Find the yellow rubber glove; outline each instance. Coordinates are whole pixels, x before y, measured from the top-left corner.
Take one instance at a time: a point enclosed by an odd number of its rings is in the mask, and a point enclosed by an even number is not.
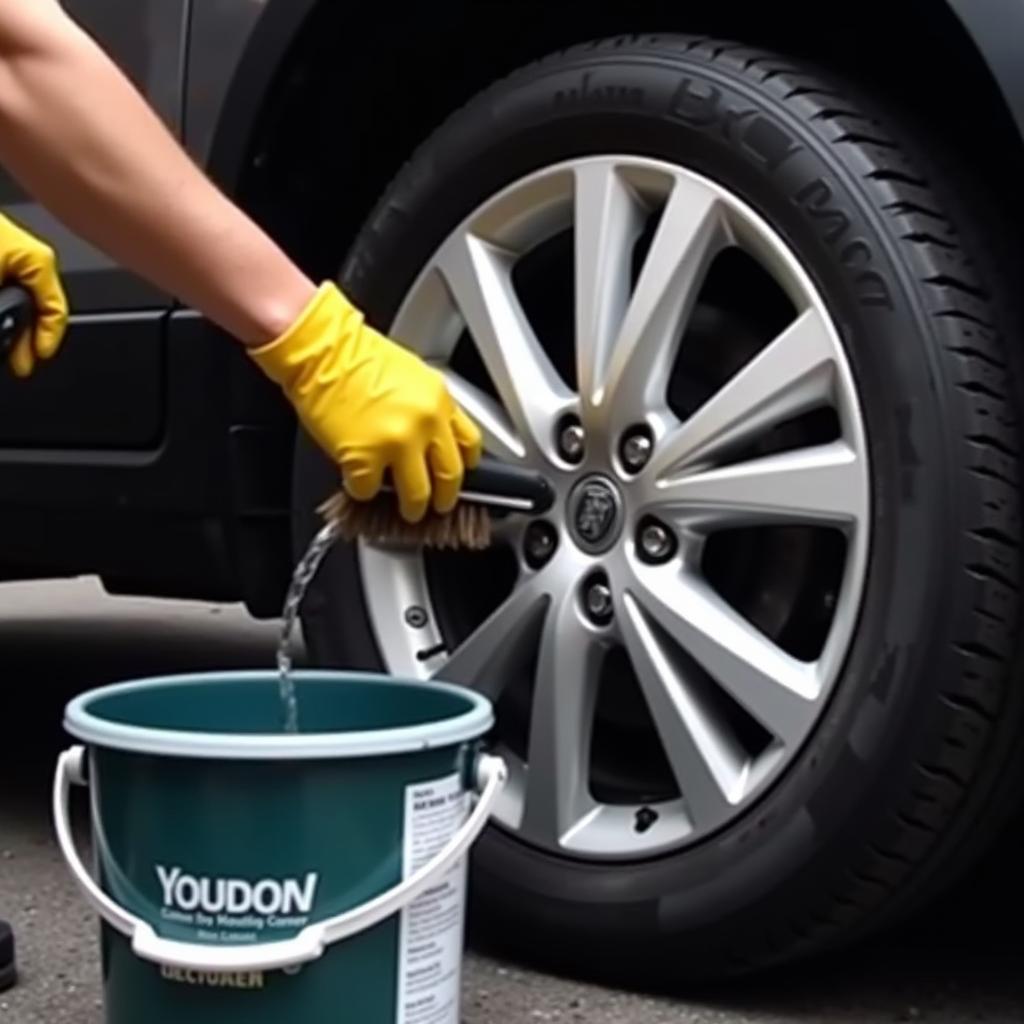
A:
[[[267,376],[282,387],[307,431],[340,466],[348,493],[357,500],[370,500],[380,491],[385,472],[390,469],[402,516],[409,522],[420,522],[430,505],[441,514],[451,511],[459,496],[465,467],[478,464],[483,442],[478,428],[454,402],[441,375],[414,354],[391,341],[366,324],[364,317],[332,282],[325,282],[292,327],[270,344],[248,351]]]
[[[48,245],[0,214],[0,285],[18,283],[31,293],[35,306],[35,318],[32,330],[19,339],[8,358],[12,373],[23,378],[31,375],[38,359],[49,359],[58,351],[65,335],[68,318],[68,305],[58,272],[55,251]]]

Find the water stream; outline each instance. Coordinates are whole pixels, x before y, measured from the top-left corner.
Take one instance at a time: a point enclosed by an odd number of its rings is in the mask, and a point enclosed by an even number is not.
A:
[[[337,526],[329,521],[314,537],[305,554],[296,567],[287,594],[282,615],[282,628],[278,645],[276,661],[279,677],[279,688],[282,711],[284,732],[297,733],[299,729],[299,706],[292,671],[292,660],[290,650],[292,636],[303,598],[321,563],[337,537]]]

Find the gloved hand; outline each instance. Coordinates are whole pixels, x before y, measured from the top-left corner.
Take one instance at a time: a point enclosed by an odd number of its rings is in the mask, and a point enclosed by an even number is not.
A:
[[[376,332],[334,284],[326,281],[292,327],[270,344],[248,351],[267,376],[282,387],[308,432],[341,468],[347,493],[359,501],[372,499],[382,486],[384,472],[391,471],[402,517],[411,522],[420,522],[430,505],[440,514],[450,511],[459,497],[465,467],[478,464],[483,443],[478,428],[454,402],[441,375],[415,355]]]
[[[58,273],[56,255],[49,245],[25,231],[0,214],[0,284],[18,283],[31,293],[35,306],[35,318],[32,330],[19,339],[9,357],[9,365],[16,376],[24,378],[31,375],[38,359],[50,359],[58,350],[65,335],[68,317],[68,305]]]

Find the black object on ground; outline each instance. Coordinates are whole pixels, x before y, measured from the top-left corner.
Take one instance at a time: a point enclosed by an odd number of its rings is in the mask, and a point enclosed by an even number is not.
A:
[[[4,921],[0,921],[0,992],[6,991],[16,983],[17,977],[15,947],[13,932],[9,924]]]

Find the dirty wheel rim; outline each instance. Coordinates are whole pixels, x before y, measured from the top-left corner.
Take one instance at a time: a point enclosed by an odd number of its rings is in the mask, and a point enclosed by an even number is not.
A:
[[[811,736],[835,687],[856,626],[865,575],[870,505],[867,446],[854,380],[826,305],[792,251],[757,213],[719,185],[680,167],[649,159],[601,156],[555,165],[513,184],[475,210],[443,243],[415,282],[392,325],[392,334],[445,370],[454,395],[482,427],[490,453],[547,472],[560,497],[546,521],[557,543],[541,561],[529,557],[530,524],[514,518],[497,524],[498,542],[516,560],[512,586],[465,636],[446,631],[444,601],[466,589],[465,580],[431,572],[422,553],[361,545],[358,559],[372,627],[390,672],[463,683],[499,702],[526,678],[527,734],[503,751],[514,770],[497,821],[524,841],[566,855],[607,861],[645,857],[684,847],[728,825],[785,772]],[[748,358],[727,369],[686,409],[669,394],[685,373],[689,349],[728,346],[732,332],[688,335],[713,272],[729,295],[725,253],[753,262],[784,298],[787,311]],[[662,753],[668,782],[610,795],[595,784],[595,760],[608,682],[601,674],[612,650],[619,654],[647,715],[617,765],[637,760],[646,740]],[[759,550],[801,530],[836,539],[836,567],[805,628],[806,594],[774,604],[783,612],[771,615],[773,583],[765,576],[748,602],[742,587]],[[572,308],[570,373],[555,367],[554,344],[524,306],[517,272],[532,255],[559,238],[568,239],[571,279],[559,289]],[[453,366],[467,343],[488,381],[473,383]],[[587,522],[582,522],[580,492],[593,484]],[[818,626],[821,641],[810,652],[799,647]]]

